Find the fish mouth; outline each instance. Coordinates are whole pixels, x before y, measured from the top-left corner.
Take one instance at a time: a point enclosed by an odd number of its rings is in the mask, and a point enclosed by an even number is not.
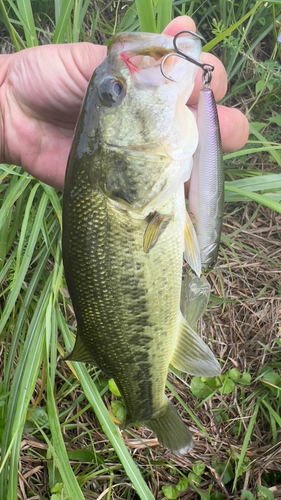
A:
[[[194,76],[197,70],[192,63],[177,57],[173,44],[173,37],[164,34],[138,33],[118,33],[111,42],[108,48],[108,53],[115,52],[125,63],[134,81],[142,84],[154,86],[171,83],[162,73],[160,68],[163,58],[169,54],[175,54],[175,57],[169,57],[165,63],[165,74],[169,75],[175,81],[179,83],[183,75],[186,75],[187,68],[186,64],[190,65],[190,73]],[[181,51],[198,60],[201,50],[201,41],[194,35],[187,34],[178,38],[177,42]]]

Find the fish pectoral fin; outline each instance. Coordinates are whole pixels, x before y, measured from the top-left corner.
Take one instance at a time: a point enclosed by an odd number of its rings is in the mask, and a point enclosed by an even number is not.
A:
[[[220,366],[213,353],[194,330],[189,326],[185,319],[181,315],[180,328],[177,344],[171,361],[172,365],[179,370],[195,376],[212,377],[218,376],[221,372]]]
[[[201,260],[200,249],[196,232],[188,212],[186,212],[186,219],[184,231],[184,256],[187,262],[199,278],[201,274]]]
[[[85,346],[81,339],[81,337],[78,332],[77,332],[75,344],[73,349],[65,358],[64,356],[64,361],[71,361],[88,363],[95,364],[93,357]]]
[[[146,254],[154,247],[162,233],[163,233],[171,221],[173,216],[167,215],[162,215],[158,212],[155,212],[149,216],[149,222],[146,228],[143,238],[143,249]]]

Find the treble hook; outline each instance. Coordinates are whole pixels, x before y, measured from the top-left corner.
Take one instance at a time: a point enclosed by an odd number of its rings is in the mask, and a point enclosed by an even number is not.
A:
[[[175,82],[172,78],[166,75],[164,71],[164,64],[168,58],[174,56],[179,57],[192,63],[198,66],[202,69],[203,73],[202,81],[204,88],[209,88],[211,82],[212,76],[212,71],[214,70],[214,66],[209,63],[203,63],[191,57],[180,50],[177,44],[177,41],[180,35],[185,34],[189,34],[194,36],[202,40],[204,39],[198,34],[188,30],[179,32],[175,35],[173,41],[173,45],[176,53],[171,53],[166,55],[162,60],[160,66],[160,70],[163,76],[170,81]]]

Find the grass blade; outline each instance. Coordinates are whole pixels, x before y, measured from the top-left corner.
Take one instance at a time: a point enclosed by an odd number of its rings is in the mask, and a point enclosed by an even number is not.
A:
[[[53,383],[49,374],[47,377],[47,405],[50,427],[52,438],[52,444],[44,433],[44,437],[49,446],[49,450],[53,456],[54,459],[66,488],[68,495],[71,500],[84,500],[84,496],[76,479],[69,462],[58,418],[53,389]]]
[[[145,32],[157,33],[156,27],[153,8],[152,0],[135,0],[136,8],[137,8],[137,12],[140,24],[140,31]]]
[[[25,251],[20,264],[17,275],[1,316],[0,323],[0,331],[2,332],[12,310],[19,294],[28,268],[33,254],[34,249],[41,227],[42,222],[48,199],[44,192],[38,206],[38,209]],[[25,215],[25,226],[28,222],[28,220],[31,209],[33,199],[39,185],[38,183],[33,188],[30,196],[28,200]],[[0,339],[2,334],[0,332]]]
[[[32,9],[31,7],[30,0],[17,0],[18,10],[19,8],[20,20],[24,30],[27,46],[30,47],[37,46],[38,44],[35,27]]]
[[[63,0],[63,2],[61,5],[59,17],[57,21],[56,27],[54,33],[52,43],[54,44],[63,43],[64,41],[64,37],[66,32],[67,26],[70,20],[72,8],[73,8],[74,0]]]
[[[166,386],[173,395],[181,405],[187,413],[192,419],[198,428],[199,428],[209,441],[211,443],[212,443],[212,439],[211,438],[205,429],[200,422],[196,417],[193,412],[189,409],[182,399],[173,388],[171,384],[167,381]]]
[[[0,18],[3,23],[6,27],[8,31],[13,43],[16,50],[17,51],[18,51],[25,48],[25,46],[23,42],[11,23],[5,7],[3,1],[4,0],[0,0]]]
[[[233,486],[233,490],[235,489],[237,481],[239,477],[241,468],[243,464],[248,445],[251,437],[252,433],[257,417],[259,409],[259,402],[257,402],[254,411],[250,420],[248,428],[245,436],[244,439],[239,458],[236,470],[235,475]]]
[[[265,175],[258,175],[254,177],[249,177],[229,182],[227,180],[226,185],[230,185],[236,188],[242,189],[246,189],[250,191],[265,191],[274,189],[278,190],[281,189],[281,174],[267,174]]]
[[[205,52],[208,52],[227,37],[242,24],[261,6],[264,2],[264,0],[259,0],[253,8],[244,16],[237,22],[233,25],[231,26],[222,33],[220,34],[216,37],[210,42],[205,45],[202,50]]]
[[[46,306],[51,283],[51,279],[49,278],[42,292],[33,316],[24,345],[23,350],[20,356],[12,384],[7,411],[6,424],[2,444],[2,457],[4,467],[0,479],[0,498],[4,498],[8,500],[13,500],[17,498],[17,479],[18,463],[22,431],[28,406],[33,392],[39,369],[42,360],[44,339],[43,333],[45,320],[44,313]],[[7,457],[7,452],[9,445],[9,441],[16,433],[16,438],[11,449],[9,473],[8,496],[6,496],[7,478],[7,463],[4,462]]]
[[[93,381],[88,373],[85,364],[73,362],[72,364],[77,375],[83,390],[97,417],[104,432],[114,448],[126,472],[137,492],[141,500],[153,500],[154,497],[143,479],[139,470],[130,455],[125,445],[123,440],[109,414]],[[65,344],[67,349],[73,348],[73,338],[68,329],[62,317],[61,313],[58,314],[58,324],[63,335]]]
[[[279,213],[281,213],[281,204],[271,199],[265,195],[254,193],[253,192],[242,189],[237,188],[233,186],[231,182],[227,183],[229,182],[225,183],[225,190],[230,192],[235,193],[243,197],[247,198],[273,210]]]
[[[85,0],[83,6],[82,4],[82,0],[80,0],[75,2],[73,18],[73,23],[72,36],[73,40],[72,40],[74,43],[79,41],[79,37],[84,18],[86,14],[91,0]]]
[[[157,5],[158,9],[157,18],[157,33],[161,33],[170,22],[172,18],[172,4],[173,0],[158,0],[158,4]]]
[[[250,134],[254,135],[258,140],[260,142],[266,147],[270,147],[271,145],[260,133],[255,127],[250,125]],[[278,148],[275,147],[274,149],[270,150],[270,152],[273,157],[279,166],[281,167],[281,157],[279,153],[277,151]]]
[[[9,195],[6,196],[0,210],[0,228],[2,227],[11,208],[27,187],[30,182],[31,182],[32,178],[27,174],[24,174],[18,178],[16,182],[12,189],[9,190]]]

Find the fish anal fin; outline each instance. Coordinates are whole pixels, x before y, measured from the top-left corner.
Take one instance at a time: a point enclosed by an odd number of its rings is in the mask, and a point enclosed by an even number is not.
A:
[[[149,216],[149,221],[144,234],[143,239],[143,249],[146,254],[154,247],[162,233],[163,233],[171,221],[173,216],[167,215],[162,215],[158,212],[155,212]]]
[[[172,365],[179,370],[192,375],[202,377],[217,377],[221,372],[220,366],[213,353],[196,332],[192,329],[181,315],[180,328],[177,344],[171,361]]]
[[[74,347],[72,351],[65,357],[64,356],[64,361],[71,361],[88,363],[95,364],[94,361],[93,357],[88,350],[81,339],[81,337],[78,332],[76,336],[76,339]]]
[[[187,211],[186,214],[186,219],[184,231],[184,256],[187,262],[199,278],[201,274],[201,258],[200,249],[196,232],[191,219]]]

